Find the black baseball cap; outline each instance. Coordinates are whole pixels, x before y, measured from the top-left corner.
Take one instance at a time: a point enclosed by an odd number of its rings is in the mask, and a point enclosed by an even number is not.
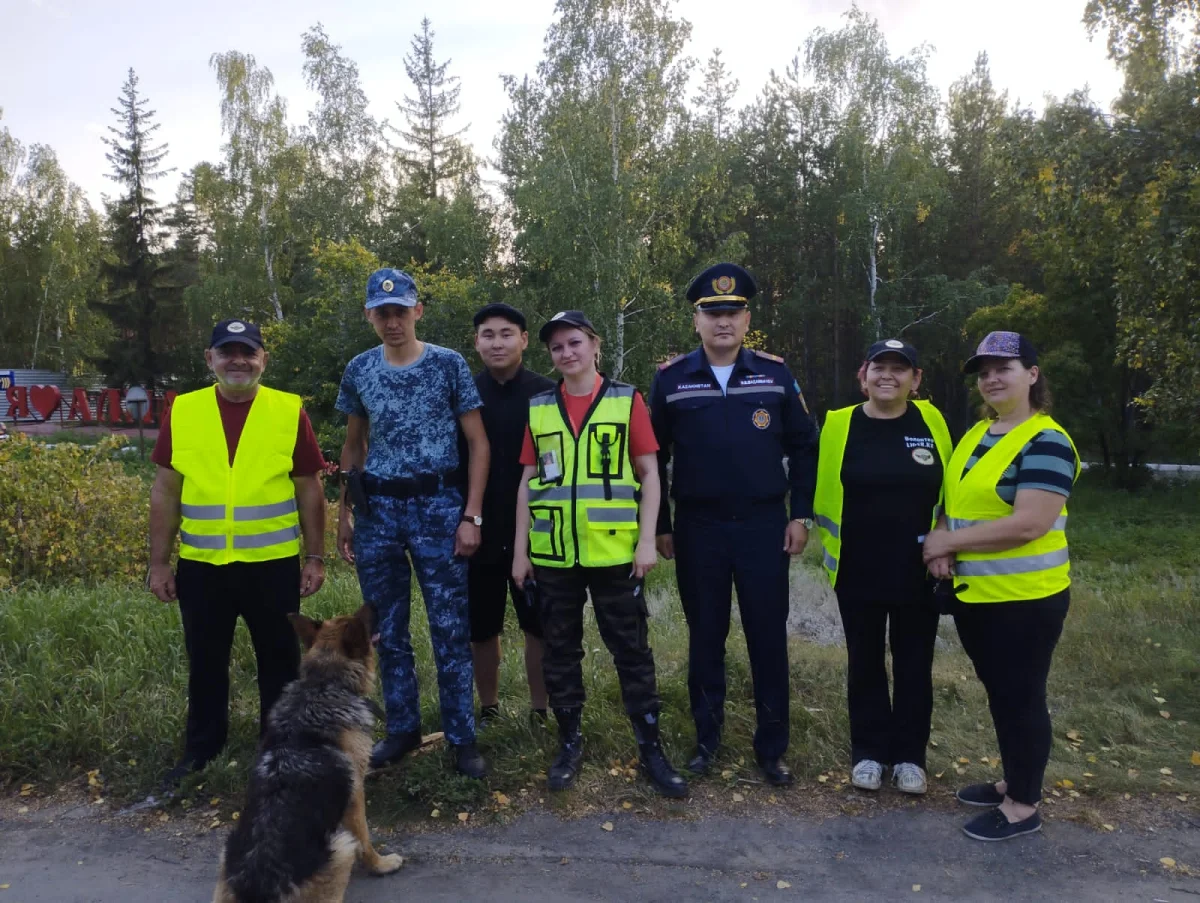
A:
[[[501,302],[495,302],[485,306],[475,313],[473,320],[474,327],[478,329],[481,324],[489,318],[500,317],[518,326],[523,332],[527,330],[527,320],[523,313],[511,305]]]
[[[898,354],[907,360],[913,369],[918,369],[918,359],[916,349],[911,345],[901,340],[892,338],[878,341],[871,345],[867,352],[865,360],[871,363],[886,354]]]
[[[256,349],[264,349],[262,337],[259,328],[254,324],[242,319],[226,319],[217,323],[213,330],[209,344],[209,348],[215,348],[232,343],[240,343]]]
[[[583,329],[595,333],[595,329],[588,317],[581,311],[574,310],[557,312],[539,331],[539,340],[544,344],[557,329],[564,326]]]
[[[1009,331],[992,331],[978,345],[974,355],[966,361],[963,367],[963,374],[973,374],[977,372],[985,358],[997,358],[1020,359],[1029,366],[1037,363],[1037,351],[1030,341],[1018,333]]]

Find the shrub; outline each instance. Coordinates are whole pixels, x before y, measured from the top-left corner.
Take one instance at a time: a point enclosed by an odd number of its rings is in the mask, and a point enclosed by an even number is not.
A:
[[[21,581],[59,582],[115,576],[140,577],[146,568],[148,525],[148,485],[143,479],[127,474],[124,465],[113,458],[113,452],[125,443],[120,437],[107,437],[91,448],[65,442],[50,448],[19,433],[0,443],[0,588]]]

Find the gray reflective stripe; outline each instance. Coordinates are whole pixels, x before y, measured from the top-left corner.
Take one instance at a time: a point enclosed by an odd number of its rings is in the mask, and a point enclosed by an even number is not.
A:
[[[957,518],[949,518],[947,519],[950,530],[955,530],[983,523],[990,522],[986,520],[977,520]],[[1063,531],[1066,529],[1068,517],[1064,515],[1057,518],[1051,528],[1052,531]]]
[[[824,550],[824,565],[828,570],[833,571],[837,569],[838,565],[838,560],[834,557],[826,550]]]
[[[604,523],[616,523],[637,522],[638,512],[636,508],[593,509],[588,509],[587,516],[589,522]]]
[[[531,397],[529,403],[531,407],[548,405],[552,406],[557,404],[556,398],[554,394],[546,393],[548,394],[539,395]]]
[[[814,518],[818,526],[827,530],[833,538],[839,538],[840,534],[840,528],[838,523],[827,517],[817,514]]]
[[[569,501],[571,497],[571,486],[553,486],[541,489],[531,489],[529,493],[530,502],[561,501]],[[599,485],[589,485],[576,488],[576,498],[587,500],[605,499],[604,487]],[[612,499],[624,501],[635,499],[636,487],[625,485],[612,485],[611,489]]]
[[[770,393],[784,394],[785,390],[784,386],[772,385],[760,385],[758,386],[743,386],[730,388],[727,390],[729,395],[741,394]]]
[[[553,533],[553,526],[552,521],[546,520],[535,520],[532,525],[532,532],[545,533]]]
[[[958,561],[955,568],[957,575],[964,577],[995,576],[1030,573],[1047,570],[1069,563],[1069,553],[1067,547],[1053,552],[1041,554],[999,559]]]
[[[298,525],[264,533],[245,535],[234,535],[233,540],[233,549],[248,549],[268,547],[300,538],[300,529]]]
[[[203,505],[181,504],[180,511],[182,516],[192,519],[201,520],[224,520],[226,509],[224,505]]]
[[[193,534],[182,530],[180,534],[181,543],[198,549],[219,550],[224,550],[226,547],[226,538],[224,534],[214,535]]]
[[[671,403],[682,399],[706,397],[722,397],[723,393],[718,389],[710,389],[708,390],[695,390],[672,393],[666,396],[666,402]]]
[[[635,390],[634,386],[620,386],[610,385],[609,389],[605,393],[606,397],[617,397],[615,398],[633,397]]]
[[[297,505],[295,497],[281,502],[272,504],[252,506],[239,506],[234,508],[234,521],[242,521],[258,520],[286,515],[297,511]]]

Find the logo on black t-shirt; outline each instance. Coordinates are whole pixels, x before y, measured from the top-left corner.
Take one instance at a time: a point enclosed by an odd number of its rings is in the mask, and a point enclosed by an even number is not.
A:
[[[935,460],[933,452],[929,449],[924,447],[918,447],[912,449],[911,455],[914,461],[920,465],[929,466],[933,465]]]

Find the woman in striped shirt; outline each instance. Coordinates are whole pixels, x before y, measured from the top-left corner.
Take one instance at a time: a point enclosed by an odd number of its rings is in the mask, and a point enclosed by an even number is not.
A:
[[[1046,680],[1069,605],[1069,560],[1066,536],[1066,502],[1079,471],[1079,459],[1069,434],[1049,416],[1049,392],[1032,344],[1015,332],[994,332],[985,337],[963,370],[974,375],[984,400],[983,419],[962,438],[945,470],[945,518],[924,542],[924,557],[934,577],[955,579],[954,616],[962,644],[987,691],[1004,769],[1004,780],[962,787],[956,795],[962,803],[989,809],[963,827],[968,836],[981,840],[1004,840],[1041,830],[1038,806],[1051,744],[1051,725],[1046,703]]]

